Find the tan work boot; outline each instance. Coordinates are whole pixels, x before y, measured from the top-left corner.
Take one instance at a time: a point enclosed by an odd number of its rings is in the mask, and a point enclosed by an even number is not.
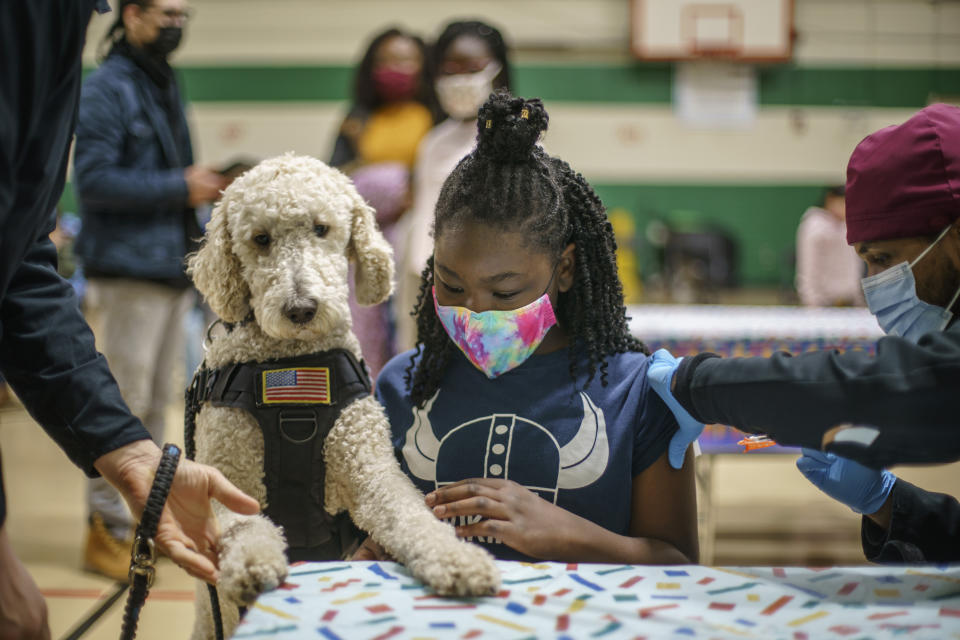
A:
[[[129,580],[128,576],[131,559],[131,541],[125,541],[114,538],[106,527],[101,516],[94,513],[87,531],[85,547],[83,569],[94,572],[126,584]]]

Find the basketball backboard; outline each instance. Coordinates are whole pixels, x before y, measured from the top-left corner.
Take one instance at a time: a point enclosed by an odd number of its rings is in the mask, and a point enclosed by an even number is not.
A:
[[[791,58],[793,45],[793,0],[631,0],[631,47],[635,56],[641,60],[668,61],[719,59],[747,62],[785,62]]]

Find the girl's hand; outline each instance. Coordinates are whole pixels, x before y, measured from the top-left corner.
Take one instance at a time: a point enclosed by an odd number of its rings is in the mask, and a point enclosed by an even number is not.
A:
[[[565,549],[572,541],[581,518],[541,498],[531,491],[510,480],[474,478],[447,485],[426,495],[424,500],[438,518],[450,518],[458,516],[481,516],[484,520],[455,528],[459,537],[481,536],[492,537],[518,551],[532,557],[544,559],[565,557]]]

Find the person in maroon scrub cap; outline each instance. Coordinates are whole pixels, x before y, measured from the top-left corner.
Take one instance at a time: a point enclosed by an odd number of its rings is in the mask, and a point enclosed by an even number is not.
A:
[[[867,304],[887,335],[878,341],[876,353],[827,351],[813,352],[794,357],[782,352],[767,358],[722,359],[711,353],[678,360],[662,349],[652,357],[648,376],[653,387],[672,409],[681,427],[671,444],[671,461],[698,436],[703,423],[731,424],[751,433],[764,433],[780,443],[806,448],[797,465],[803,474],[826,493],[864,515],[862,533],[863,549],[870,560],[899,562],[960,561],[960,505],[953,497],[924,491],[880,469],[896,463],[948,462],[960,459],[960,239],[960,108],[936,103],[920,111],[904,123],[875,132],[858,144],[849,161],[847,179],[847,240],[867,264],[868,272],[862,283]]]

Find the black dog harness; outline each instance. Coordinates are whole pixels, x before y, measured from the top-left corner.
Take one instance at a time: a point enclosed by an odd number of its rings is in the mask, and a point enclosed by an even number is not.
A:
[[[341,559],[359,540],[361,535],[345,512],[332,517],[324,508],[325,463],[323,453],[325,439],[343,409],[355,400],[370,395],[371,382],[363,367],[348,350],[337,349],[273,361],[239,363],[212,370],[203,365],[198,369],[186,395],[187,422],[185,432],[189,458],[193,458],[195,417],[204,401],[214,406],[240,408],[252,414],[262,430],[264,442],[264,466],[267,503],[264,513],[275,523],[283,527],[288,544],[288,561]]]

